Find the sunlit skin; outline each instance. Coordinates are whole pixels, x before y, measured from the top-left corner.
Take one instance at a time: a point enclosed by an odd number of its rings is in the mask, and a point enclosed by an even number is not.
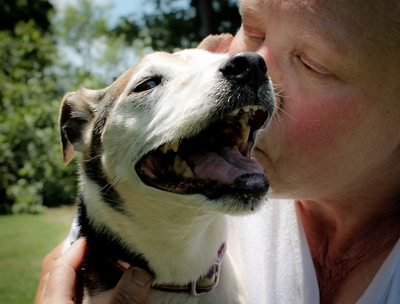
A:
[[[400,7],[396,0],[374,1],[335,1],[307,0],[300,1],[268,0],[242,0],[240,6],[243,23],[230,48],[231,54],[241,51],[254,51],[262,55],[268,65],[268,73],[281,95],[280,110],[273,120],[269,129],[258,136],[254,156],[264,167],[268,174],[272,190],[272,196],[297,200],[316,269],[320,289],[321,303],[355,303],[371,282],[374,276],[400,236],[400,35],[398,30]]]

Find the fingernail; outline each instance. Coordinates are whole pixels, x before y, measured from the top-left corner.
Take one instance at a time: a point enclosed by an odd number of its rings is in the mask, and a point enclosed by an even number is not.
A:
[[[150,282],[151,278],[145,271],[139,268],[134,268],[132,274],[132,278],[135,283],[141,286],[145,286],[146,285]]]

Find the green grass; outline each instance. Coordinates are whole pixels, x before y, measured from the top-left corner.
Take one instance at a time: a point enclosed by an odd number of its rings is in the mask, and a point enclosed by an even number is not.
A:
[[[74,208],[59,208],[55,209],[50,209],[42,215],[14,215],[0,216],[0,304],[16,304],[33,303],[36,291],[39,281],[42,261],[45,256],[67,236],[74,214]]]

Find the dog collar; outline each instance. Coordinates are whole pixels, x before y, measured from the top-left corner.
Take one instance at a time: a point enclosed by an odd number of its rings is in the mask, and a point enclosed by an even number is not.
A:
[[[207,274],[200,277],[197,281],[193,281],[189,283],[184,285],[170,284],[156,284],[152,286],[153,289],[165,292],[185,293],[189,293],[193,296],[200,296],[210,292],[218,285],[222,263],[226,249],[226,243],[223,243],[218,251],[218,257],[216,261],[210,268]],[[121,260],[115,260],[111,258],[108,261],[114,268],[122,274],[132,265]]]

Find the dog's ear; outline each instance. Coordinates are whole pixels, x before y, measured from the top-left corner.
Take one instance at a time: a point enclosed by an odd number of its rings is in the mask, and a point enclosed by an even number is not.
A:
[[[222,34],[220,35],[210,35],[205,38],[198,46],[197,48],[200,49],[206,50],[210,52],[217,53],[227,53],[229,50],[230,45],[234,37],[230,34]]]
[[[98,104],[104,95],[105,94],[104,90],[93,90],[81,89],[77,92],[72,92],[65,95],[61,104],[59,118],[59,123],[63,160],[64,164],[68,164],[74,156],[76,152],[84,152],[85,148],[84,132],[86,128],[92,120]]]

